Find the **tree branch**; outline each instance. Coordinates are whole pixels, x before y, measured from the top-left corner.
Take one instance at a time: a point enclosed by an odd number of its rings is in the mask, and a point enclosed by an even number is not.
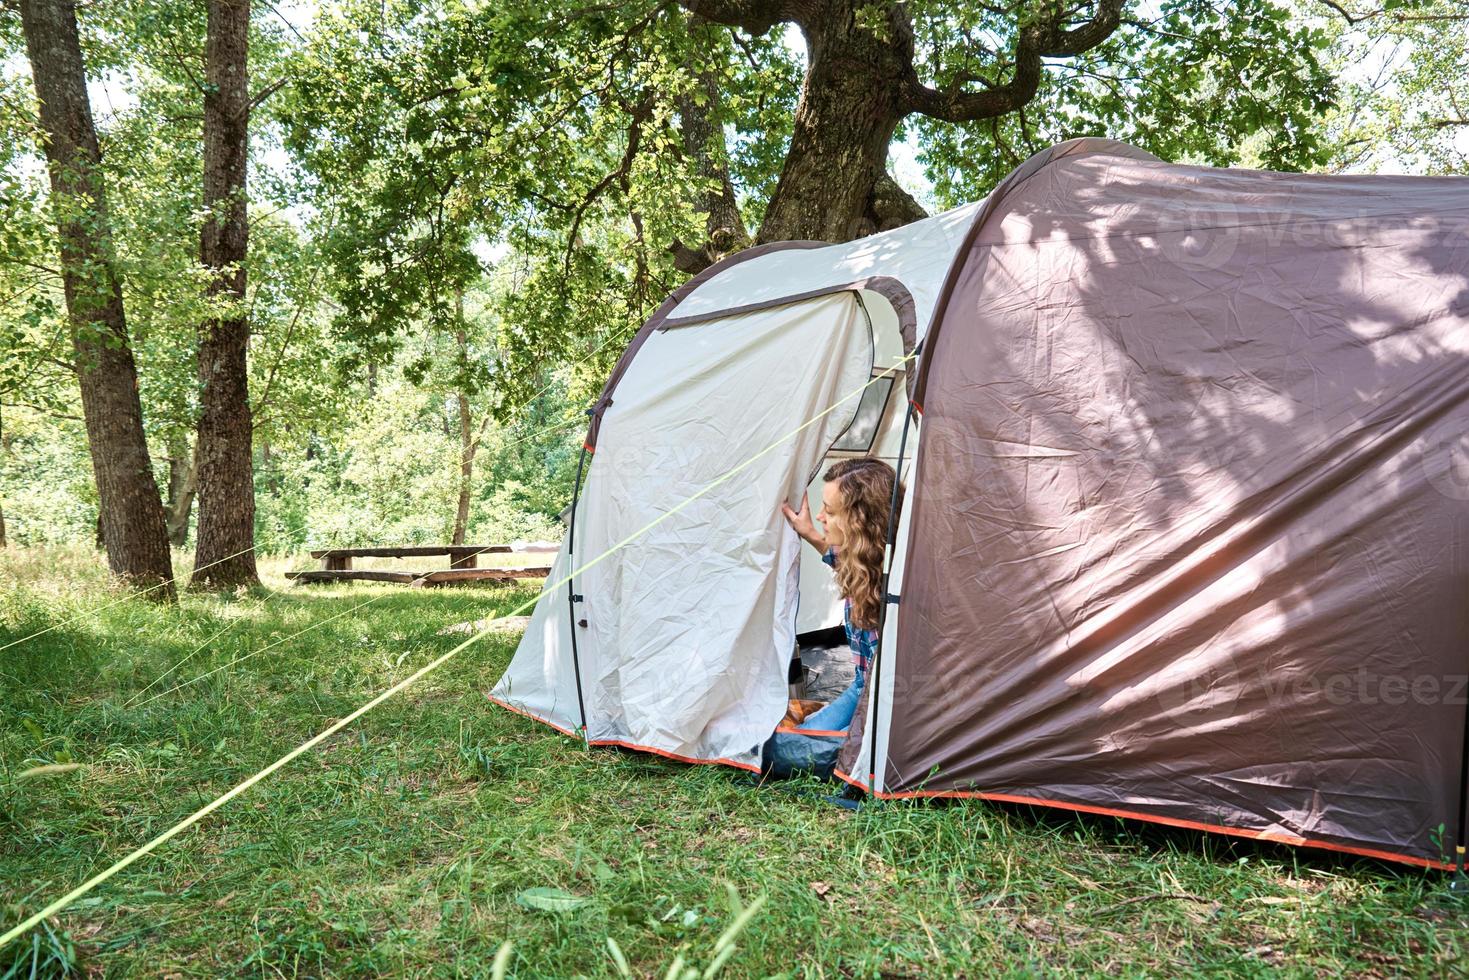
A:
[[[39,412],[50,417],[74,421],[84,421],[81,416],[55,411],[48,406],[22,402],[4,402],[0,404],[7,408],[24,408]]]
[[[1358,15],[1353,13],[1334,0],[1319,0],[1317,1],[1330,8],[1343,17],[1349,25],[1354,25],[1377,16],[1382,13],[1381,9]]]
[[[1194,40],[1193,38],[1158,28],[1154,26],[1157,21],[1149,22],[1127,17],[1122,23],[1154,36],[1189,42]]]
[[[1030,23],[1020,29],[1014,52],[1014,70],[1010,81],[976,93],[956,87],[941,91],[922,84],[911,64],[903,85],[904,109],[949,122],[967,122],[1000,116],[1019,109],[1034,98],[1042,76],[1043,58],[1073,57],[1100,45],[1119,27],[1125,0],[1097,0],[1094,16],[1081,26],[1068,30],[1063,27],[1064,14],[1056,10],[1049,19]]]
[[[295,26],[268,0],[261,0],[264,6],[272,12],[291,32],[304,47],[310,44],[307,40]]]
[[[1386,15],[1388,19],[1400,23],[1445,21],[1452,22],[1469,20],[1469,14],[1437,13],[1415,14],[1388,11],[1384,6],[1361,13],[1355,13],[1336,0],[1318,0],[1318,2],[1336,12],[1352,26]]]
[[[627,146],[618,168],[603,177],[584,197],[576,209],[568,235],[563,272],[569,276],[572,257],[575,249],[580,226],[586,211],[614,181],[626,181],[640,145],[643,126],[652,115],[653,99],[646,95],[632,110],[629,126]]]
[[[765,35],[778,23],[796,20],[795,13],[784,0],[679,0],[681,7],[710,21],[742,29],[755,36]]]
[[[696,274],[716,261],[751,244],[749,234],[743,223],[729,170],[728,156],[721,119],[721,78],[717,68],[705,63],[697,71],[693,89],[678,96],[679,131],[683,152],[692,158],[694,172],[710,186],[699,195],[695,208],[705,214],[704,242],[696,247],[675,239],[666,249],[674,256],[675,267],[688,274]],[[717,49],[719,35],[735,35],[734,31],[709,25],[696,15],[689,17],[689,30],[700,46]]]
[[[310,295],[314,290],[321,263],[315,263],[305,293],[295,310],[279,349],[269,371],[261,394],[254,407],[257,413],[262,413],[268,405],[275,378],[292,340],[296,327]],[[262,415],[258,414],[252,428],[259,428]]]
[[[22,266],[40,271],[54,277],[60,278],[62,274],[60,271],[45,265],[25,260],[4,257],[0,257],[0,263]]]
[[[176,46],[173,37],[165,32],[164,39],[173,55],[175,61],[198,92],[207,94],[208,89],[200,79],[191,71],[188,63]]]
[[[272,83],[262,90],[247,103],[246,110],[247,114],[251,112],[261,103],[267,99],[286,84],[288,79],[283,77]]]

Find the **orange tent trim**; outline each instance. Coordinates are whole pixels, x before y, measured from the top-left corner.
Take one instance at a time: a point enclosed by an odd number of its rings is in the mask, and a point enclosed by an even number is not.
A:
[[[697,759],[622,740],[608,739],[588,739],[588,744],[595,746],[614,746],[636,750],[691,764],[719,764],[756,773],[760,771],[759,766],[724,758],[712,759]],[[546,725],[563,734],[580,740],[581,736],[577,733],[492,695],[486,694],[488,700],[514,713]]]
[[[1339,844],[1276,831],[1262,831],[1194,821],[1100,806],[1010,794],[953,790],[949,791],[906,791],[894,793],[880,792],[870,794],[882,799],[949,798],[981,799],[998,802],[1017,803],[1138,820],[1163,825],[1304,847],[1311,847],[1439,870],[1455,871],[1455,864],[1388,851]],[[844,781],[868,793],[867,785],[838,769],[835,774]]]

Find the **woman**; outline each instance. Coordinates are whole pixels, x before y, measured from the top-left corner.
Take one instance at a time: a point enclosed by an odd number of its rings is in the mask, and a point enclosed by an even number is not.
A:
[[[824,535],[810,519],[808,503],[803,496],[799,512],[782,503],[782,513],[799,535],[821,553],[823,561],[834,568],[838,590],[845,600],[844,627],[857,666],[853,683],[829,704],[806,718],[799,728],[807,730],[844,731],[850,726],[878,641],[878,617],[881,606],[882,564],[896,473],[887,463],[869,457],[835,463],[823,476],[822,507],[816,518],[824,527]],[[903,487],[898,487],[898,502],[901,507]]]

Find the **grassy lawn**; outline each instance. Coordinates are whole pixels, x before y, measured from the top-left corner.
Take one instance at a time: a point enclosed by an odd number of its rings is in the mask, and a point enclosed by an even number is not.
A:
[[[511,976],[621,976],[620,955],[634,975],[663,977],[677,955],[703,975],[739,906],[764,901],[737,937],[721,976],[926,976],[1055,973],[1439,974],[1463,969],[1469,902],[1445,890],[1446,877],[1378,863],[1016,807],[890,803],[846,812],[799,783],[756,790],[744,773],[583,746],[484,700],[519,636],[494,634],[78,902],[38,936],[0,951],[0,976],[57,975],[63,967],[110,976],[421,974],[484,975],[508,939]],[[0,645],[59,622],[69,623],[0,653],[0,921],[11,924],[126,853],[464,639],[442,627],[505,613],[534,594],[529,588],[417,590],[396,586],[285,587],[285,563],[267,563],[267,589],[226,599],[186,595],[177,611],[119,599],[90,552],[0,551]],[[559,889],[579,899],[540,909],[531,889]],[[171,687],[259,650],[258,654],[174,692]],[[21,776],[47,763],[76,768]],[[138,697],[185,656],[188,662]]]

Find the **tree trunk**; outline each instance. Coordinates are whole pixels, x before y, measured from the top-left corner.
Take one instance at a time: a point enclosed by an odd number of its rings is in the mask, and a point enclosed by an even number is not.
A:
[[[170,447],[168,497],[165,512],[169,541],[173,547],[182,549],[187,541],[191,512],[197,488],[197,466],[193,451],[186,440],[180,439],[177,444]]]
[[[915,64],[915,35],[908,3],[858,0],[678,0],[681,6],[701,17],[760,36],[782,23],[796,22],[806,39],[808,62],[787,157],[756,241],[805,239],[843,242],[924,217],[923,209],[885,173],[888,145],[898,123],[912,112],[953,123],[992,119],[1020,110],[1037,96],[1044,74],[1044,59],[1075,57],[1099,46],[1119,28],[1127,0],[1095,0],[1089,3],[1024,3],[986,7],[992,14],[1014,20],[1014,48],[1006,55],[990,50],[993,38],[976,39],[962,27],[957,30],[982,58],[1009,62],[1004,82],[964,73],[935,90],[924,83]]]
[[[459,430],[461,454],[459,487],[451,543],[455,545],[465,544],[470,505],[473,469],[476,446],[471,426],[471,418],[467,385],[461,382],[456,398],[458,405]],[[463,294],[461,290],[456,296],[459,324],[456,334],[461,363],[461,372],[465,369],[468,355],[467,344],[467,332],[464,325]]]
[[[887,151],[895,129],[905,113],[901,100],[901,83],[908,65],[903,48],[859,26],[849,11],[843,16],[822,17],[803,29],[808,49],[808,63],[787,158],[758,234],[758,242],[805,239],[836,243],[849,241],[904,222],[877,212],[878,199],[892,198],[878,193],[880,183],[886,176]],[[889,20],[889,31],[912,32],[906,22],[896,15]],[[925,216],[920,207],[906,221]]]
[[[21,0],[22,27],[38,100],[59,239],[68,324],[75,354],[85,422],[99,500],[99,527],[112,571],[160,602],[176,600],[162,505],[146,445],[135,365],[126,328],[121,290],[115,271],[108,212],[99,166],[100,153],[89,103],[73,2],[69,0]]]
[[[196,447],[199,510],[192,587],[225,588],[258,584],[254,547],[254,500],[251,414],[248,395],[247,350],[249,332],[245,304],[248,232],[246,184],[249,109],[247,60],[250,0],[209,0],[203,135],[204,205],[207,212],[201,238],[201,262],[213,275],[206,295],[222,306],[217,316],[203,324],[198,352],[201,406]]]
[[[676,240],[669,248],[677,268],[689,274],[695,274],[724,257],[750,246],[751,240],[740,212],[729,170],[729,159],[720,112],[722,96],[718,74],[706,68],[698,77],[701,99],[690,93],[678,98],[679,126],[684,152],[693,157],[697,176],[714,184],[714,188],[703,194],[698,206],[705,214],[705,240],[698,249]],[[689,30],[693,36],[709,47],[718,47],[717,32],[722,29],[711,25],[696,14],[689,17]]]
[[[3,504],[3,495],[0,495],[0,548],[7,548],[7,542],[4,517]],[[8,453],[8,445],[5,440],[3,426],[3,417],[0,417],[0,465],[3,465],[3,459]]]
[[[464,545],[466,535],[470,506],[474,457],[476,448],[472,436],[469,403],[465,393],[461,390],[457,396],[459,411],[461,454],[460,477],[455,519],[451,544]]]

